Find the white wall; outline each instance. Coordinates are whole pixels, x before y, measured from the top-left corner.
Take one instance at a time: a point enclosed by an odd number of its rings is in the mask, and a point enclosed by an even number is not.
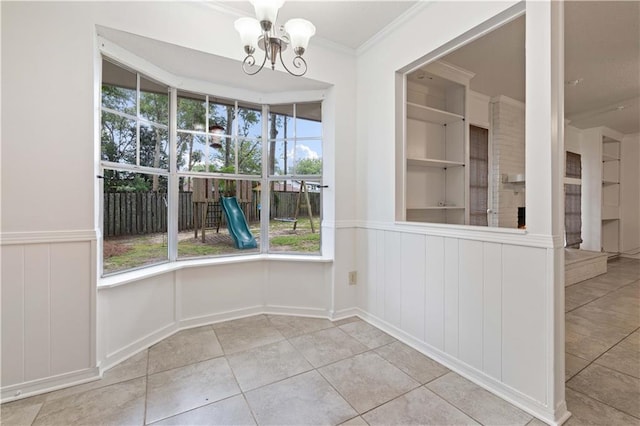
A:
[[[418,60],[439,47],[443,56],[448,51],[440,46],[514,5],[500,2],[440,2],[430,4],[407,21],[361,52],[358,59],[358,181],[361,224],[358,233],[359,308],[367,319],[492,391],[550,422],[562,421],[568,415],[564,398],[564,318],[563,279],[561,171],[559,165],[564,152],[562,133],[557,124],[562,122],[562,66],[555,51],[564,45],[557,30],[561,25],[561,5],[527,2],[527,101],[532,107],[526,110],[526,154],[528,231],[492,230],[436,224],[395,223],[396,186],[396,156],[402,153],[395,144],[401,144],[402,122],[396,120],[397,96],[397,71],[419,65]]]
[[[12,107],[2,109],[2,329],[2,399],[96,376],[96,367],[105,355],[124,356],[141,343],[175,330],[176,320],[193,319],[199,311],[210,318],[235,306],[254,306],[250,297],[234,300],[234,289],[221,289],[225,296],[206,303],[191,297],[201,297],[208,281],[194,273],[170,272],[97,295],[96,246],[98,225],[95,218],[97,142],[99,69],[100,63],[95,29],[98,25],[241,61],[244,56],[233,27],[234,16],[227,15],[202,2],[2,2],[2,104]],[[308,50],[309,78],[328,83],[324,121],[325,195],[323,207],[323,254],[337,260],[330,266],[277,265],[257,277],[264,290],[283,295],[295,291],[290,298],[263,299],[263,310],[275,306],[312,307],[328,317],[333,314],[332,306],[353,307],[356,294],[347,285],[347,271],[355,269],[353,223],[356,217],[355,174],[355,55],[314,42]],[[184,283],[181,277],[194,282],[177,302],[170,293]],[[186,317],[176,316],[174,312],[149,310],[154,304],[170,309],[183,305]],[[139,305],[138,310],[117,315],[126,301]],[[109,318],[108,324],[100,323],[96,337],[96,302],[100,319]],[[23,264],[36,273],[23,274]],[[96,356],[96,339],[101,347]]]
[[[621,145],[621,241],[620,248],[621,252],[629,251],[640,248],[640,141],[640,134],[637,133],[632,135],[626,135],[623,139]]]

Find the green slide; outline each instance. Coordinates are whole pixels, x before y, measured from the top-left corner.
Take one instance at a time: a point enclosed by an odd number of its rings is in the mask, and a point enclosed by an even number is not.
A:
[[[257,248],[257,243],[250,230],[243,212],[240,208],[236,197],[221,197],[222,208],[225,214],[228,229],[231,236],[237,249],[246,249]]]

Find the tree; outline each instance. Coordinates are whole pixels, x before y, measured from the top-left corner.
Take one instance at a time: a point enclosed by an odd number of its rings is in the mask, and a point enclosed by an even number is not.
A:
[[[319,158],[305,158],[298,161],[296,167],[296,174],[301,175],[322,175],[322,160]]]

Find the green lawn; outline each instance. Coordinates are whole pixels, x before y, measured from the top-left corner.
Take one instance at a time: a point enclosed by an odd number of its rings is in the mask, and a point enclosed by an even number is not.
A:
[[[105,274],[131,269],[168,260],[166,235],[157,234],[155,235],[133,236],[126,238],[117,238],[105,239],[103,247],[103,268]],[[309,218],[300,218],[294,231],[292,222],[270,221],[270,243],[271,251],[282,252],[296,252],[311,253],[320,251],[319,219],[314,218],[315,233],[312,233]],[[226,229],[221,228],[219,234],[212,230],[206,230],[206,242],[202,242],[200,237],[195,240],[193,233],[181,235],[178,245],[178,259],[214,256],[239,252],[235,247]],[[260,237],[259,224],[251,224],[249,228],[258,241]]]

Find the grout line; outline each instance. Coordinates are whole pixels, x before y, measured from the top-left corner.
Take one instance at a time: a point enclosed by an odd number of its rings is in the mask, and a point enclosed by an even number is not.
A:
[[[575,390],[577,389],[570,388],[573,392],[579,393],[590,399],[595,401],[608,407],[614,410],[622,413],[636,419],[640,419],[640,417],[630,414],[627,412],[615,407],[606,402],[602,401],[591,396],[580,390]]]

